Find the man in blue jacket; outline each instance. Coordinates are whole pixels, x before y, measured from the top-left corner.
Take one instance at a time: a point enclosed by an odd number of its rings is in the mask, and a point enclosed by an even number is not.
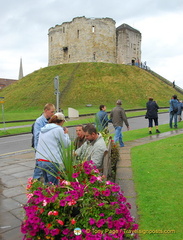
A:
[[[104,105],[100,105],[99,107],[100,111],[96,114],[96,125],[97,129],[99,132],[104,130],[108,125],[109,120],[108,118],[108,114],[106,112],[106,106]]]
[[[170,104],[169,112],[170,114],[170,118],[169,125],[171,129],[172,127],[172,123],[174,118],[174,128],[177,128],[177,118],[178,108],[178,104],[177,95],[173,95],[170,101],[169,100]]]
[[[34,122],[33,133],[34,148],[36,151],[38,142],[40,132],[42,127],[44,127],[48,122],[50,118],[54,115],[55,111],[55,106],[53,104],[47,103],[44,107],[44,111],[42,115],[36,119],[35,124]],[[39,167],[38,169],[37,166],[41,167],[41,162],[38,162],[36,159],[36,164],[33,176],[34,179],[40,179],[42,175],[42,171]]]

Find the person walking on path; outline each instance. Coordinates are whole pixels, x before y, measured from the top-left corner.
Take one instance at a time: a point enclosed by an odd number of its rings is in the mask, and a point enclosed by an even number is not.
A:
[[[39,137],[36,154],[36,157],[37,161],[42,163],[43,175],[45,184],[50,183],[57,184],[58,182],[57,175],[59,171],[59,166],[60,164],[64,168],[63,160],[63,156],[62,149],[65,148],[69,147],[71,143],[68,133],[68,128],[63,128],[63,125],[65,121],[65,117],[63,113],[59,112],[57,112],[50,118],[49,123],[44,126],[41,130]]]
[[[33,146],[36,152],[39,136],[40,132],[42,127],[43,127],[48,123],[49,119],[53,116],[55,111],[55,107],[54,104],[48,103],[44,106],[44,111],[42,115],[41,116],[37,118],[33,126]],[[37,166],[42,167],[42,163],[36,160],[36,163],[33,176],[34,179],[40,179],[42,177],[43,173],[41,169],[39,168],[37,168]]]
[[[182,116],[182,112],[183,106],[182,100],[178,100],[178,107],[177,118],[178,122],[181,122],[182,118],[181,114]]]
[[[110,118],[115,129],[115,133],[114,140],[115,142],[119,142],[120,146],[120,147],[124,147],[123,137],[122,134],[123,122],[124,122],[127,128],[128,131],[129,129],[129,125],[125,111],[121,106],[122,105],[122,101],[121,100],[117,100],[116,105],[116,107],[112,109],[111,113],[110,114]]]
[[[178,108],[178,104],[177,95],[173,95],[170,101],[169,100],[170,106],[169,110],[170,116],[169,125],[171,129],[172,127],[172,123],[174,118],[174,128],[177,128],[177,118]]]
[[[96,114],[96,124],[98,129],[97,129],[99,132],[104,130],[108,125],[109,120],[108,118],[108,114],[106,112],[106,106],[104,105],[100,105],[99,107],[100,111]]]
[[[152,97],[149,97],[149,101],[146,104],[147,111],[146,114],[146,118],[148,118],[149,122],[148,126],[149,128],[149,134],[152,134],[153,120],[155,125],[156,131],[156,133],[160,133],[160,131],[158,129],[158,111],[159,107],[157,103],[156,102],[155,100],[154,102]]]

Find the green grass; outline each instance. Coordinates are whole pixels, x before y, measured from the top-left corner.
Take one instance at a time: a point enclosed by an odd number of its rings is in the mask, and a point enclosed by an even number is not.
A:
[[[129,131],[123,132],[124,142],[129,141],[131,141],[142,138],[149,136],[149,131],[147,126],[146,128],[140,129]],[[172,130],[174,129],[170,129],[169,124],[162,124],[164,125],[159,125],[159,129],[161,133],[167,132]],[[178,129],[179,129],[183,128],[183,121],[182,121],[178,123]],[[155,127],[153,127],[152,131],[152,135],[156,135],[158,136],[157,132],[156,134],[155,131]],[[125,126],[124,127],[125,129]]]
[[[47,102],[56,103],[56,96],[54,93],[54,77],[58,75],[60,78],[60,107],[65,111],[69,107],[77,108],[81,109],[80,115],[82,112],[82,108],[86,114],[86,104],[93,104],[87,111],[97,108],[101,104],[106,104],[108,109],[113,108],[117,99],[122,99],[124,108],[129,109],[140,108],[145,107],[148,97],[153,95],[154,99],[158,102],[159,106],[163,107],[169,105],[169,100],[173,94],[177,94],[180,100],[183,96],[173,88],[162,81],[155,76],[146,71],[135,66],[124,65],[122,64],[100,63],[74,63],[70,64],[63,64],[55,66],[51,66],[37,70],[14,83],[1,90],[0,91],[0,95],[5,98],[4,108],[6,113],[8,111],[21,110],[28,114],[29,111],[36,110],[40,113]]]
[[[183,186],[182,182],[183,178],[183,162],[182,164],[183,149],[182,145],[183,139],[183,135],[181,134],[176,136],[171,137],[161,140],[132,148],[131,152],[132,160],[132,165],[134,177],[135,187],[137,194],[137,199],[138,213],[140,217],[140,230],[175,230],[175,233],[169,234],[141,234],[140,236],[141,240],[179,240],[183,239],[183,230],[182,226],[183,216],[183,207],[182,203],[183,195]]]
[[[43,110],[23,110],[25,111],[19,110],[14,110],[12,111],[8,110],[6,111],[5,109],[4,114],[0,113],[1,117],[0,118],[0,122],[3,122],[3,115],[4,117],[5,122],[9,121],[22,120],[31,120],[35,119],[39,116],[40,116]],[[98,112],[99,111],[99,107],[97,106],[98,107],[91,106],[93,107],[78,107],[77,110],[78,110],[80,115],[85,114],[93,114]],[[145,115],[145,111],[133,111],[131,112],[126,112],[128,118],[129,117],[143,115]],[[63,109],[63,112],[65,116],[68,116],[68,109]],[[159,112],[166,112],[169,110],[165,109],[160,109]],[[107,111],[109,112],[113,109],[111,108],[107,108]],[[115,107],[115,106],[116,105],[112,106]],[[145,107],[144,105],[143,109]]]

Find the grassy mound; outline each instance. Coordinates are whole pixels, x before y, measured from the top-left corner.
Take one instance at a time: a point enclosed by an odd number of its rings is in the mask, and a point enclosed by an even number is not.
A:
[[[140,108],[145,107],[148,97],[151,96],[158,102],[159,106],[169,106],[168,101],[173,94],[177,94],[181,98],[182,98],[181,94],[176,92],[176,90],[148,72],[135,66],[131,66],[118,64],[102,63],[74,63],[70,64],[65,64],[47,67],[36,71],[30,74],[13,84],[0,91],[1,96],[5,97],[5,109],[11,111],[15,109],[21,111],[42,109],[46,102],[56,103],[56,97],[54,93],[54,77],[59,75],[60,81],[60,106],[63,110],[69,107],[80,108],[88,104],[91,104],[98,107],[101,104],[106,104],[109,109],[113,107],[117,99],[122,99],[124,107],[127,109],[134,108]]]

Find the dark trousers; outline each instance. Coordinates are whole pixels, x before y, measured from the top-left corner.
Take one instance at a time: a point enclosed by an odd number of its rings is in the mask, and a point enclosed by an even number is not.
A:
[[[158,126],[158,118],[149,118],[149,127],[153,127],[153,119],[154,121],[155,126]]]

